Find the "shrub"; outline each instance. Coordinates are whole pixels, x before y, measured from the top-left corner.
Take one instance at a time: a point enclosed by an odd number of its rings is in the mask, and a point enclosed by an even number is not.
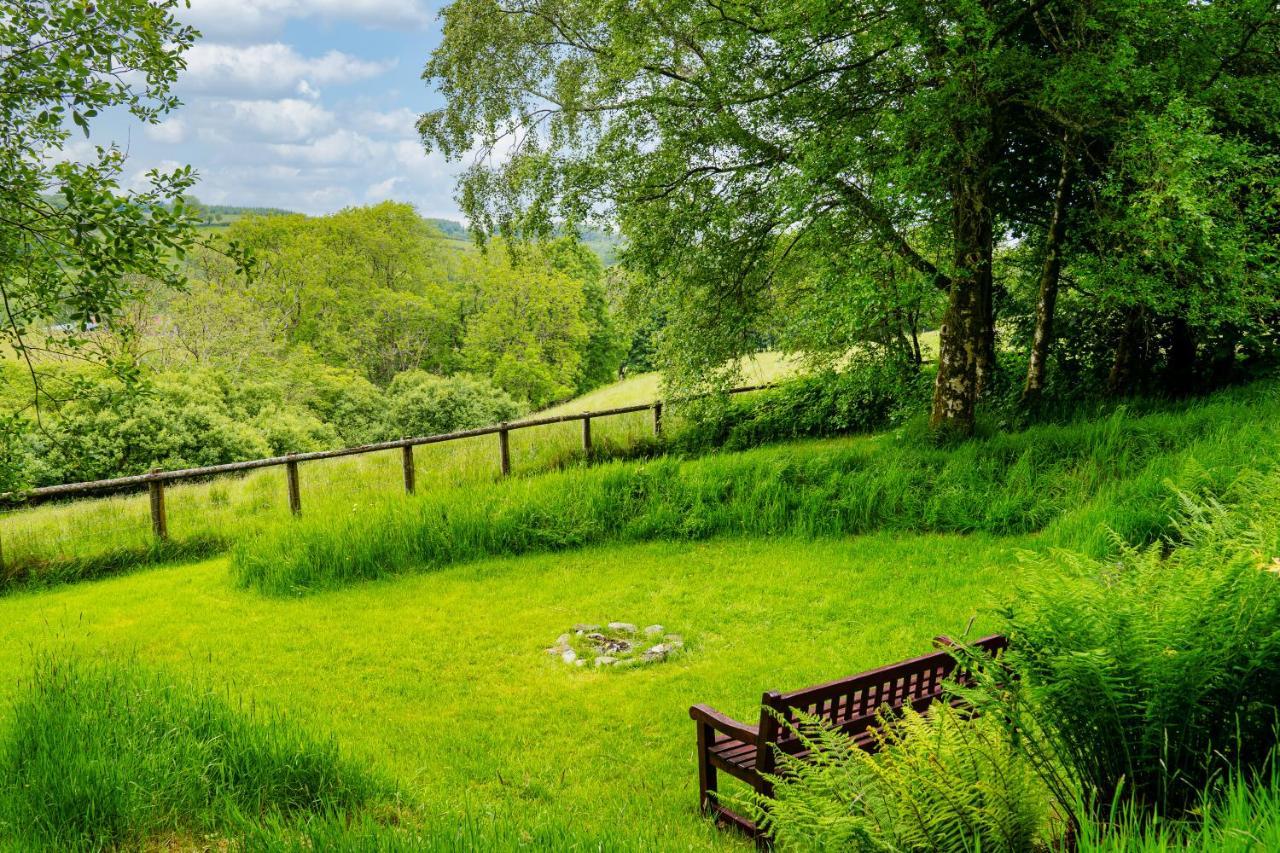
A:
[[[263,437],[269,446],[271,454],[278,455],[328,449],[338,445],[338,434],[331,425],[324,423],[308,412],[270,406],[263,409],[253,420],[253,426]]]
[[[169,682],[128,662],[85,662],[72,657],[45,656],[39,659],[0,744],[0,836],[18,842],[22,849],[91,850],[140,847],[163,836],[227,831],[244,815],[289,822],[314,816],[355,814],[389,793],[384,784],[342,760],[334,744],[309,738],[280,717],[239,714],[208,689]]]
[[[440,377],[418,370],[397,374],[389,388],[391,428],[400,436],[418,436],[449,432],[481,426],[512,419],[519,414],[519,407],[509,396],[483,380],[464,376]]]
[[[1046,812],[1046,798],[1033,770],[1008,737],[1001,722],[992,718],[968,719],[940,703],[926,717],[912,711],[877,734],[880,750],[874,756],[854,746],[851,740],[813,717],[801,723],[800,734],[811,754],[806,761],[782,756],[773,796],[760,799],[755,816],[781,849],[801,850],[930,851],[1025,851],[1033,849]]]
[[[156,467],[167,469],[211,465],[269,455],[272,448],[260,433],[229,410],[217,386],[196,375],[184,381],[166,380],[142,393],[77,400],[61,408],[47,433],[28,433],[32,462],[31,479],[38,485],[105,478],[140,473]]]
[[[857,363],[843,372],[828,371],[788,381],[749,397],[731,401],[724,407],[710,411],[687,426],[673,441],[676,449],[699,453],[717,446],[734,450],[805,437],[827,436],[884,429],[905,412],[918,410],[928,395],[928,375],[919,371],[908,372],[899,366],[877,362]]]
[[[1176,526],[1178,548],[1165,543],[1124,551],[1107,562],[1059,554],[1049,558],[1057,572],[1038,572],[1036,586],[1022,589],[1003,612],[1014,649],[1006,659],[1021,675],[1018,689],[1008,689],[1003,711],[1016,723],[1042,735],[1026,739],[1045,776],[1064,800],[1077,790],[1094,813],[1120,801],[1131,802],[1138,811],[1176,817],[1195,807],[1212,780],[1236,769],[1248,774],[1264,765],[1276,742],[1277,708],[1280,703],[1280,555],[1280,476],[1245,481],[1235,490],[1244,509],[1231,514],[1213,500],[1187,500]]]

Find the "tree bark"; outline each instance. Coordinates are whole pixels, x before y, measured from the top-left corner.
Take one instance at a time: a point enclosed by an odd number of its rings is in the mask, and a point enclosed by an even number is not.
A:
[[[994,331],[992,323],[992,283],[993,215],[990,204],[990,189],[985,168],[966,170],[959,175],[953,196],[954,223],[953,234],[956,273],[951,278],[948,305],[941,324],[939,358],[930,425],[935,430],[963,436],[973,434],[977,403],[984,382],[994,366]]]
[[[1053,209],[1045,238],[1045,253],[1039,281],[1035,324],[1028,368],[1022,395],[1022,405],[1031,406],[1040,400],[1044,387],[1048,360],[1054,337],[1054,319],[1059,290],[1061,263],[1061,250],[1065,229],[1065,215],[1072,176],[1073,159],[1069,137],[1063,137],[1063,156],[1055,192]]]
[[[1145,348],[1144,322],[1145,318],[1143,309],[1136,307],[1128,308],[1118,331],[1113,360],[1108,379],[1108,390],[1111,395],[1118,396],[1132,392],[1135,388],[1138,375],[1142,368],[1143,353]]]
[[[1197,347],[1195,337],[1188,322],[1182,316],[1175,316],[1171,322],[1169,348],[1166,366],[1166,391],[1175,396],[1184,396],[1193,390],[1196,383],[1195,370],[1197,358]]]

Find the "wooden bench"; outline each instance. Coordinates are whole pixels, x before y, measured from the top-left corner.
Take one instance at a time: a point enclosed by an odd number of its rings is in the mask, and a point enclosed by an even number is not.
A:
[[[945,682],[955,674],[957,661],[949,649],[954,643],[944,636],[934,640],[942,650],[828,683],[788,693],[764,692],[758,725],[749,725],[730,718],[703,704],[690,707],[690,717],[696,722],[699,772],[699,807],[720,822],[735,826],[754,836],[758,835],[755,824],[717,801],[717,774],[720,770],[747,783],[755,790],[767,796],[773,792],[763,774],[774,774],[778,752],[805,757],[804,746],[789,723],[795,723],[797,711],[822,718],[848,735],[862,748],[873,752],[878,744],[872,733],[882,719],[880,712],[899,712],[907,706],[921,712],[945,694]],[[971,645],[995,657],[1009,645],[1005,637],[993,634]],[[953,696],[952,706],[963,707],[966,703]],[[962,673],[952,680],[965,684],[968,680]]]

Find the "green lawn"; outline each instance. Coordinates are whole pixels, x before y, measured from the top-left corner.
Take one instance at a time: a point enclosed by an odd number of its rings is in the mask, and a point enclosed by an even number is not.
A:
[[[609,849],[740,847],[738,838],[715,831],[695,813],[693,728],[686,715],[689,704],[705,701],[734,714],[753,718],[761,691],[802,686],[925,651],[934,634],[959,632],[1022,572],[1014,554],[1033,540],[967,536],[881,534],[842,540],[727,540],[689,544],[658,543],[485,561],[294,600],[271,599],[232,586],[224,559],[0,598],[0,702],[10,699],[35,649],[70,645],[90,654],[136,652],[142,661],[224,682],[234,695],[283,711],[315,734],[333,734],[350,757],[393,775],[424,821],[441,827],[464,821],[500,831],[605,844]],[[570,668],[542,651],[573,623],[612,620],[660,624],[687,637],[688,655],[650,668],[599,672]],[[990,617],[979,615],[975,631],[991,626]]]

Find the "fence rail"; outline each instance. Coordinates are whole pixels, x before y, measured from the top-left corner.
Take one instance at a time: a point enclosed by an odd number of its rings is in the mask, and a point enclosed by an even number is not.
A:
[[[509,435],[512,431],[575,421],[582,421],[582,442],[584,451],[590,455],[592,448],[591,420],[652,410],[654,435],[662,435],[664,401],[655,402],[577,413],[525,419],[447,433],[388,441],[332,450],[301,453],[194,468],[163,471],[155,470],[142,474],[94,481],[39,487],[19,494],[11,493],[0,495],[0,502],[10,505],[32,505],[59,499],[145,488],[149,492],[152,529],[157,539],[164,540],[169,537],[165,504],[165,484],[202,479],[219,475],[280,466],[286,467],[290,510],[296,515],[301,513],[300,481],[298,471],[299,463],[401,449],[405,493],[413,494],[416,487],[413,447],[489,435],[498,435],[498,468],[501,476],[511,474]],[[729,389],[728,394],[740,394],[762,390],[771,386],[764,384]]]

